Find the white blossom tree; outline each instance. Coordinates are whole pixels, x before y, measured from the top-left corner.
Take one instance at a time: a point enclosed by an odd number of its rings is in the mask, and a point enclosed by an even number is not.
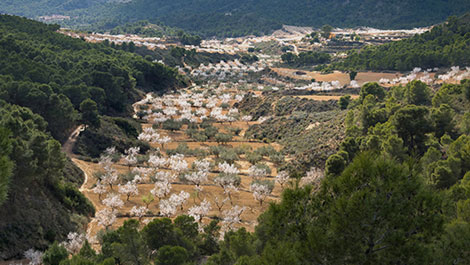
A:
[[[169,201],[175,205],[175,207],[180,207],[182,211],[183,210],[183,206],[185,202],[189,199],[190,195],[190,194],[184,191],[180,191],[180,193],[176,194],[172,194],[169,199]]]
[[[184,155],[180,154],[175,154],[177,155],[172,155],[169,159],[169,165],[170,169],[175,171],[178,173],[182,173],[182,172],[187,170],[188,168],[188,163],[184,159]]]
[[[116,219],[116,212],[113,210],[109,208],[105,208],[105,209],[98,211],[95,215],[95,217],[99,225],[103,226],[106,230],[115,223]]]
[[[137,164],[138,160],[137,161],[137,156],[140,150],[140,147],[131,147],[125,151],[126,155],[126,156],[123,157],[125,165],[127,165],[129,168]]]
[[[124,202],[123,202],[118,194],[116,194],[110,193],[112,194],[108,194],[108,196],[102,201],[103,205],[105,205],[109,207],[113,210],[114,210],[123,206],[124,204]]]
[[[175,215],[177,211],[177,207],[173,202],[168,199],[166,200],[160,200],[159,205],[160,212],[163,216],[170,217]]]
[[[250,167],[248,171],[248,175],[251,176],[254,180],[258,180],[261,178],[266,177],[267,173],[266,169],[255,165],[254,165]]]
[[[84,234],[80,234],[76,232],[69,232],[67,236],[67,240],[61,243],[62,246],[66,249],[67,249],[68,253],[73,255],[79,252],[85,242],[86,238]]]
[[[239,174],[239,169],[233,164],[228,164],[227,162],[223,162],[218,164],[219,170],[223,172],[224,174],[228,174],[233,175]]]
[[[156,168],[162,169],[160,168],[166,168],[168,164],[168,159],[164,157],[154,155],[150,155],[149,158],[148,163],[152,166]]]
[[[229,227],[233,227],[234,224],[238,224],[241,223],[241,216],[243,212],[244,212],[246,208],[245,207],[241,207],[237,205],[234,206],[227,210],[223,211],[223,222],[227,224]]]
[[[196,171],[185,175],[185,179],[189,181],[195,185],[195,188],[198,193],[202,191],[203,189],[201,185],[204,182],[208,180],[208,172],[204,171]]]
[[[200,191],[201,193],[202,189],[202,188],[201,184],[207,181],[210,169],[210,162],[207,160],[197,160],[193,162],[192,167],[195,171],[190,173],[185,176],[185,178],[196,186],[195,188],[198,193],[198,197]]]
[[[99,200],[101,200],[101,196],[106,193],[107,193],[107,189],[105,185],[103,185],[99,180],[96,184],[96,186],[91,190],[96,194],[98,194],[99,198]]]
[[[283,188],[285,184],[289,182],[290,178],[288,172],[284,171],[280,171],[276,176],[276,182],[280,184],[281,186],[281,188]]]
[[[132,206],[134,207],[130,210],[130,215],[133,216],[137,217],[140,222],[142,218],[143,218],[148,211],[148,208],[144,206],[139,206],[141,207],[136,206]]]
[[[215,183],[224,189],[224,195],[225,193],[228,197],[233,206],[233,202],[232,195],[234,192],[238,192],[238,187],[240,184],[240,179],[237,174],[240,173],[238,169],[235,165],[224,162],[225,163],[220,163],[218,166],[221,173],[214,180]]]
[[[188,211],[188,215],[193,217],[197,223],[200,223],[201,222],[203,217],[207,216],[211,209],[211,204],[205,198],[201,203],[200,205],[195,205],[191,207]]]
[[[221,213],[222,213],[223,206],[224,206],[229,199],[228,197],[223,198],[219,198],[217,195],[214,200],[215,203],[220,214]]]
[[[324,175],[322,170],[318,168],[312,167],[306,174],[306,176],[301,178],[300,183],[300,185],[304,186],[307,185],[313,185],[318,188]]]
[[[246,115],[242,116],[241,120],[246,122],[247,126],[249,124],[247,123],[253,119],[254,118],[250,115]]]
[[[161,147],[164,151],[165,149],[165,144],[169,143],[169,141],[170,143],[172,139],[171,138],[167,136],[164,136],[160,138],[156,141],[161,145]]]
[[[269,194],[271,194],[272,190],[266,185],[258,183],[254,182],[256,183],[252,183],[250,187],[253,194],[254,199],[258,201],[260,204],[261,207],[263,203],[266,199]]]
[[[28,250],[24,252],[24,256],[28,261],[29,259],[29,265],[38,265],[42,264],[42,262],[43,252],[39,251],[40,250],[29,249]]]
[[[135,196],[139,194],[139,193],[136,182],[130,181],[123,185],[118,185],[118,189],[119,193],[120,193],[127,196],[125,201],[129,201],[130,196]]]
[[[161,200],[163,198],[167,196],[171,191],[171,184],[168,180],[165,180],[161,181],[157,181],[155,184],[154,189],[150,190],[151,194],[152,194]]]
[[[105,172],[103,176],[101,178],[101,183],[104,184],[109,185],[110,189],[113,190],[113,185],[117,184],[119,177],[116,170],[112,169],[114,170],[109,170]]]
[[[151,127],[146,127],[148,128],[144,128],[142,133],[139,134],[138,139],[142,141],[146,141],[151,143],[155,143],[160,139],[160,135],[156,130]]]

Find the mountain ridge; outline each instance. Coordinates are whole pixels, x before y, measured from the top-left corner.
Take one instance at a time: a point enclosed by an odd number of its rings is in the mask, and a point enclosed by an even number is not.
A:
[[[34,1],[23,0],[19,3],[7,2],[0,8],[0,12],[10,13],[32,17],[59,13],[73,17],[72,21],[61,21],[65,25],[105,31],[126,23],[145,19],[154,22],[162,22],[166,25],[179,28],[206,36],[239,36],[253,34],[257,35],[266,34],[282,27],[283,24],[302,26],[310,26],[319,27],[325,24],[330,24],[336,27],[344,27],[367,26],[381,28],[409,28],[432,25],[444,21],[449,15],[459,15],[470,10],[470,2],[464,0],[446,1],[442,0],[410,1],[385,0],[375,1],[370,0],[362,1],[358,0],[340,1],[311,0],[307,1],[295,0],[291,1],[267,0],[254,1],[250,0],[243,0],[235,2],[226,0],[217,1],[211,0],[200,0],[196,1],[184,0],[167,1],[163,0],[137,0],[122,2],[112,2],[100,0],[89,0],[82,2],[73,0],[59,5],[56,0],[43,0],[38,3]]]

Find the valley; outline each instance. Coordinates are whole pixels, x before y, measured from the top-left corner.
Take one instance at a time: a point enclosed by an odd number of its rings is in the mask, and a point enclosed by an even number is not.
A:
[[[309,20],[312,26],[273,26],[271,22],[300,20],[258,14],[260,8],[271,10],[263,1],[250,8],[254,12],[242,17],[260,16],[249,24],[250,31],[238,24],[239,31],[228,31],[247,5],[240,2],[239,10],[223,9],[228,24],[192,30],[198,24],[176,28],[179,22],[200,16],[195,13],[177,23],[162,13],[148,14],[155,3],[137,1],[86,1],[76,10],[75,1],[52,7],[51,14],[42,14],[42,20],[72,22],[82,14],[90,15],[107,7],[108,20],[90,22],[86,16],[80,19],[94,28],[66,28],[9,15],[0,15],[0,201],[0,264],[48,265],[175,264],[197,265],[282,264],[467,264],[466,246],[470,240],[470,52],[470,13],[431,25],[435,18],[409,21],[402,30],[396,21],[385,30],[366,27],[384,23],[362,17],[354,23],[346,20],[337,28]],[[181,17],[188,9],[180,0],[165,6],[168,10],[177,6]],[[146,20],[134,20],[143,4],[149,4]],[[111,18],[124,8],[139,7],[117,21]],[[149,16],[163,18],[164,22],[153,20]],[[263,26],[253,31],[261,19]]]

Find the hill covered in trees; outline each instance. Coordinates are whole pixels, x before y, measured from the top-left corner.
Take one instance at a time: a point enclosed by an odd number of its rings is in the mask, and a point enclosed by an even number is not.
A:
[[[357,51],[352,51],[344,62],[338,64],[340,68],[362,70],[395,70],[402,71],[411,70],[415,67],[420,67],[426,69],[437,67],[464,66],[470,65],[470,12],[461,17],[451,17],[444,23],[433,28],[431,31],[400,41],[378,46],[369,46]]]
[[[55,138],[63,141],[79,118],[80,106],[87,99],[93,101],[99,114],[110,115],[125,114],[131,112],[130,106],[138,97],[138,89],[150,91],[160,91],[182,85],[182,81],[175,70],[164,66],[147,61],[137,55],[109,47],[104,44],[91,44],[79,39],[74,39],[55,32],[59,27],[55,25],[47,25],[17,17],[9,16],[0,16],[0,30],[2,34],[0,41],[0,50],[2,57],[0,62],[1,94],[0,98],[10,103],[31,108],[34,112],[40,114],[48,123],[48,129]]]
[[[56,240],[61,240],[70,232],[86,226],[88,216],[94,213],[93,207],[77,189],[83,181],[83,174],[62,153],[59,141],[63,142],[78,124],[86,124],[90,130],[101,127],[102,115],[127,116],[133,111],[131,106],[142,94],[141,90],[159,92],[180,87],[186,84],[174,69],[148,61],[135,54],[112,48],[103,44],[92,44],[57,33],[58,25],[48,25],[23,18],[3,14],[0,19],[0,184],[0,260],[22,255],[23,251],[32,246],[44,247]],[[128,125],[124,119],[110,119],[124,128]],[[106,135],[110,140],[113,135]]]
[[[67,1],[63,4],[58,1],[48,0],[38,1],[25,0],[21,1],[8,1],[0,7],[0,12],[7,12],[34,17],[55,14],[66,14],[73,18],[69,21],[65,20],[61,22],[67,25],[84,26],[93,24],[92,29],[108,30],[127,23],[142,20],[148,20],[153,23],[162,22],[166,25],[179,28],[207,36],[236,36],[252,34],[263,34],[279,28],[284,24],[320,27],[325,24],[330,24],[337,27],[369,26],[383,28],[410,28],[420,26],[426,26],[441,22],[451,15],[458,15],[470,9],[470,2],[463,0],[448,1],[440,0],[412,1],[380,1],[362,0],[340,1],[312,0],[308,1],[296,0],[291,1],[269,0],[254,1],[250,0],[234,1],[224,0],[220,1],[206,0],[198,1],[178,0],[174,1],[158,0],[110,1]]]

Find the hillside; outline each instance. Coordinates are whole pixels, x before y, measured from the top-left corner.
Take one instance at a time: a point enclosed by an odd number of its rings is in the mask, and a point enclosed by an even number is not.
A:
[[[60,0],[41,0],[37,1],[31,0],[4,0],[0,8],[0,13],[6,13],[15,14],[23,16],[32,17],[47,15],[51,15],[70,11],[89,8],[98,4],[108,2],[105,0],[68,0],[64,1]]]
[[[364,70],[396,70],[400,71],[411,70],[415,67],[420,67],[426,69],[437,67],[464,66],[470,65],[470,13],[458,18],[452,16],[446,23],[436,26],[430,31],[414,37],[396,42],[378,46],[369,46],[357,51],[352,51],[344,62],[338,64],[338,68]]]
[[[98,44],[91,44],[79,39],[74,39],[55,32],[59,27],[55,25],[47,25],[17,17],[9,16],[0,16],[0,30],[2,37],[0,41],[0,52],[2,56],[0,63],[0,77],[2,81],[0,98],[10,103],[28,107],[42,116],[48,123],[48,129],[57,140],[64,141],[71,129],[79,120],[80,105],[87,99],[94,101],[98,108],[98,113],[104,115],[122,115],[131,112],[130,106],[138,97],[138,89],[150,91],[160,91],[183,85],[175,70],[159,64],[155,64],[145,60],[140,56]]]
[[[84,230],[89,216],[94,215],[94,208],[78,190],[85,176],[63,153],[60,145],[78,125],[84,123],[91,130],[97,127],[109,125],[108,120],[112,120],[114,130],[132,129],[124,118],[105,118],[105,116],[128,116],[133,110],[131,104],[138,99],[143,90],[159,92],[184,86],[184,82],[174,69],[150,62],[137,55],[100,44],[92,44],[57,33],[58,26],[45,24],[19,17],[2,15],[0,19],[0,218],[0,260],[23,256],[23,252],[31,247],[44,248],[56,240],[62,241],[70,231]],[[125,133],[118,140],[124,147],[129,141]],[[108,134],[105,139],[110,146],[117,139]],[[97,147],[89,144],[81,145],[86,150]],[[95,133],[96,137],[102,141],[105,136]]]
[[[264,34],[280,28],[282,24],[320,27],[325,24],[330,24],[336,27],[345,27],[366,26],[384,28],[408,28],[431,25],[443,21],[450,15],[458,15],[470,10],[470,2],[463,0],[448,1],[440,0],[412,1],[383,1],[361,0],[341,1],[312,0],[308,1],[296,0],[292,1],[268,0],[255,1],[251,0],[232,1],[224,0],[219,1],[209,0],[194,1],[182,0],[171,1],[161,0],[150,0],[116,1],[103,4],[99,1],[68,1],[64,4],[60,4],[56,1],[41,1],[40,6],[36,1],[23,1],[19,4],[12,1],[8,1],[0,7],[0,12],[6,12],[34,17],[54,14],[71,15],[73,20],[60,22],[65,24],[84,27],[91,24],[93,29],[108,30],[120,25],[145,19],[153,23],[162,22],[168,26],[177,27],[206,36],[236,36],[252,34]]]

